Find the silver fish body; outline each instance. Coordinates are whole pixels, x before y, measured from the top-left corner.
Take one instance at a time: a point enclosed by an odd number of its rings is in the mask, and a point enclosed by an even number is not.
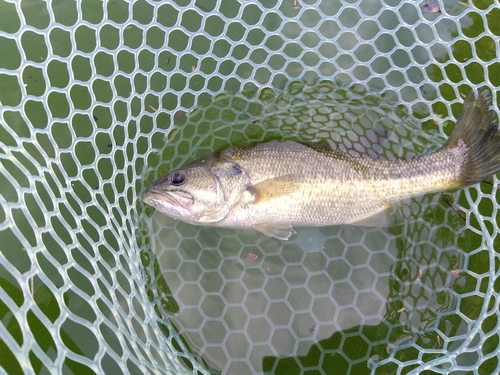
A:
[[[344,152],[335,142],[314,143],[282,142],[274,141],[228,148],[211,154],[170,173],[147,188],[142,197],[145,202],[165,214],[190,223],[235,228],[254,228],[274,237],[286,240],[292,234],[294,226],[326,226],[340,224],[375,225],[391,225],[389,211],[393,206],[402,200],[427,193],[458,188],[479,182],[500,169],[500,137],[496,125],[491,123],[492,113],[488,111],[489,99],[484,91],[477,100],[472,93],[466,98],[463,111],[450,138],[442,148],[434,152],[409,159],[388,160],[353,151]]]

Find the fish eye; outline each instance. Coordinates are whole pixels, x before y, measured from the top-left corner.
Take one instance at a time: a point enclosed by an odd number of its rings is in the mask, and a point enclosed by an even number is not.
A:
[[[173,186],[180,186],[184,184],[186,181],[186,176],[183,172],[177,171],[178,172],[174,172],[170,177],[170,180]]]

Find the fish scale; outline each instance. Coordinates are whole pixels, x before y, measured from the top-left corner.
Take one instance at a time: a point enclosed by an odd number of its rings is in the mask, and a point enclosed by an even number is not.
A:
[[[290,183],[293,187],[282,194],[278,185],[275,197],[269,197],[256,203],[253,197],[249,197],[232,216],[224,220],[227,226],[239,227],[240,223],[279,222],[290,222],[292,226],[323,226],[344,223],[355,223],[388,208],[390,204],[408,198],[430,192],[459,187],[455,165],[462,162],[456,158],[464,157],[459,153],[453,153],[448,150],[429,154],[408,160],[388,160],[359,157],[355,158],[332,150],[319,152],[306,145],[294,142],[280,142],[274,141],[259,145],[247,151],[248,155],[236,160],[226,159],[239,163],[243,170],[255,171],[249,174],[250,180],[256,185],[262,181],[287,176],[283,185],[286,189],[288,178],[293,179]]]

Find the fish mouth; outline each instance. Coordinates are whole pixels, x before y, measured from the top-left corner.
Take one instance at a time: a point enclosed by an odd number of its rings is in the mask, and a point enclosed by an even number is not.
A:
[[[142,194],[141,199],[147,204],[153,207],[157,208],[162,207],[169,206],[174,209],[180,209],[187,210],[187,206],[189,206],[193,201],[192,195],[186,192],[182,191],[175,191],[175,195],[170,192],[166,191],[155,186],[149,186]]]

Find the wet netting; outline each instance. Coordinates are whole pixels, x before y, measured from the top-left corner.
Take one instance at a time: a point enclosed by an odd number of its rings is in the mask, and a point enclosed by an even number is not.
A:
[[[0,373],[22,374],[499,374],[499,198],[498,177],[465,189],[420,197],[398,207],[408,219],[391,229],[350,226],[299,228],[288,242],[270,238],[259,232],[194,226],[163,216],[141,202],[140,194],[151,181],[197,157],[228,146],[277,139],[310,141],[333,140],[345,147],[386,158],[417,156],[442,145],[454,126],[467,92],[484,87],[491,93],[496,120],[498,116],[500,9],[494,0],[435,1],[365,0],[326,1],[148,0],[70,1],[2,0],[0,10]]]

